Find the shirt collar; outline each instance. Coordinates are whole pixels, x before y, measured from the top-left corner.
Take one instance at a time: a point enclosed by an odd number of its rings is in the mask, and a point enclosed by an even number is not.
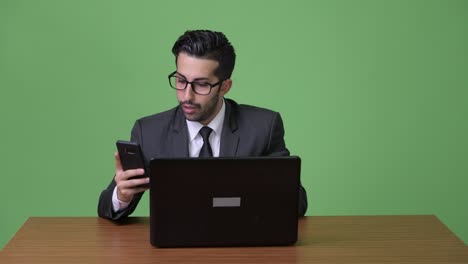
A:
[[[218,113],[214,118],[207,126],[211,128],[216,135],[220,135],[222,131],[225,115],[225,103],[223,98],[223,100],[222,107]],[[204,125],[199,122],[195,121],[191,121],[186,119],[189,135],[189,142],[192,142],[198,134],[200,130]]]

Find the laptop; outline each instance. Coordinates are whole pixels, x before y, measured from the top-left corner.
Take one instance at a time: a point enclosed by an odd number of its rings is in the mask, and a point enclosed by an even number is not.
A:
[[[297,241],[298,215],[298,195],[300,180],[300,158],[296,156],[287,157],[238,157],[206,158],[156,158],[150,161],[150,240],[152,245],[158,247],[203,247],[226,246],[258,246],[291,245]]]

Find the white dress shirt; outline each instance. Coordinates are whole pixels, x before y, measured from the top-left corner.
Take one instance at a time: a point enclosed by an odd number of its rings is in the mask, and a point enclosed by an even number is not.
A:
[[[225,103],[223,99],[222,107],[218,113],[214,118],[207,126],[213,130],[209,137],[210,145],[212,149],[213,157],[219,157],[220,149],[221,137],[225,115]],[[186,120],[188,130],[189,142],[189,157],[198,157],[200,152],[203,145],[203,139],[199,133],[199,132],[204,125],[198,122]],[[115,187],[113,192],[112,201],[114,212],[124,209],[128,206],[130,202],[124,202],[119,200],[117,196],[117,187]]]

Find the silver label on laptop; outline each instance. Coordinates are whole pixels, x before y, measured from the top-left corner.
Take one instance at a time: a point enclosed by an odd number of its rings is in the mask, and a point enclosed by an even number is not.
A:
[[[213,197],[213,207],[240,207],[241,201],[241,197]]]

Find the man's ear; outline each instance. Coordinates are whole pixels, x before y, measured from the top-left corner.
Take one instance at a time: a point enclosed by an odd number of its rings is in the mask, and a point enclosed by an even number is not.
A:
[[[228,80],[223,81],[221,86],[220,89],[221,96],[223,96],[229,92],[232,86],[232,80],[230,79],[226,79]]]

